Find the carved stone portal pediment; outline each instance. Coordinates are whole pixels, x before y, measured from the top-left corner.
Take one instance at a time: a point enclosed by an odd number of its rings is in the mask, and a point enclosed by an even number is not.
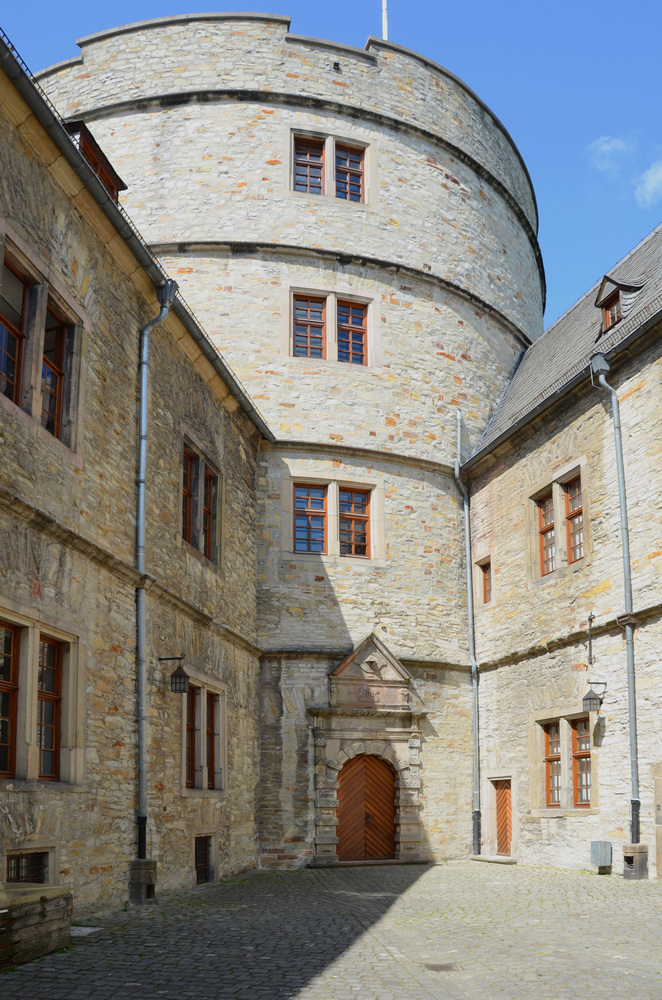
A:
[[[361,642],[329,675],[329,695],[331,708],[357,708],[390,710],[409,708],[409,686],[412,676],[374,633]]]

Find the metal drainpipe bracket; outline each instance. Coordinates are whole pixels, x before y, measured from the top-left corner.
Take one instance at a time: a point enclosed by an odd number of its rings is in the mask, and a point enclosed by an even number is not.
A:
[[[637,618],[632,614],[626,613],[616,616],[616,621],[619,627],[624,628],[629,625],[633,626],[637,626]]]

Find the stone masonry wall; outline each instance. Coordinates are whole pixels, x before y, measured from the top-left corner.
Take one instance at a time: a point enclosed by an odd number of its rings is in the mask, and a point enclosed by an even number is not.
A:
[[[7,851],[48,851],[50,880],[73,888],[78,913],[121,904],[127,897],[129,860],[135,856],[137,775],[136,716],[134,549],[136,497],[138,330],[159,311],[152,284],[6,78],[0,74],[0,230],[10,251],[22,254],[84,330],[81,378],[77,383],[82,433],[75,450],[67,447],[4,395],[0,399],[0,428],[4,456],[0,480],[0,618],[20,626],[19,729],[20,759],[16,779],[1,781],[0,837],[3,871]],[[222,385],[216,394],[197,348],[174,317],[151,337],[147,506],[148,852],[158,865],[157,890],[194,885],[193,837],[211,835],[215,876],[254,865],[257,768],[257,659],[255,646],[255,474],[258,434]],[[156,657],[183,654],[193,678],[225,693],[225,790],[185,789],[183,769],[183,700],[168,689],[172,664],[160,664]],[[217,465],[225,483],[222,555],[217,567],[180,541],[182,436],[190,435]],[[67,663],[63,696],[63,781],[36,781],[36,682],[27,661],[41,632],[65,643]]]
[[[621,844],[629,839],[630,774],[625,642],[615,618],[624,611],[622,554],[611,404],[607,393],[588,384],[487,458],[472,484],[473,559],[492,559],[493,600],[484,606],[477,589],[477,649],[481,670],[481,742],[484,792],[490,798],[489,776],[512,771],[520,856],[529,862],[590,867],[590,840],[612,840],[615,868],[622,864]],[[635,662],[640,763],[642,841],[649,843],[651,870],[655,867],[655,826],[659,799],[654,780],[662,772],[658,738],[659,622],[662,605],[659,495],[662,485],[655,453],[662,402],[660,390],[662,367],[659,333],[654,331],[633,359],[614,368],[607,379],[616,387],[620,402],[629,522],[635,629]],[[591,717],[594,793],[589,811],[545,809],[542,727],[543,720],[582,715],[581,700],[591,680],[607,683],[602,713]],[[541,578],[534,499],[540,491],[573,475],[578,468],[582,478],[586,556],[568,565],[561,493],[556,494],[557,571]],[[594,614],[593,665],[588,666],[588,614]]]

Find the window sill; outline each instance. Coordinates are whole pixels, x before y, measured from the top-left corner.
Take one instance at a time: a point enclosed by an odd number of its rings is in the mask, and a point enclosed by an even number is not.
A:
[[[6,413],[14,418],[25,429],[35,435],[43,442],[50,447],[68,462],[75,467],[82,470],[84,466],[82,453],[71,448],[44,428],[41,423],[15,403],[3,395],[0,395],[0,406]]]
[[[183,787],[180,791],[181,797],[188,798],[215,798],[224,800],[227,796],[227,789],[208,789]]]
[[[317,195],[313,195],[308,192],[302,191],[295,191],[290,188],[288,191],[289,195],[297,199],[305,199],[310,205],[321,204],[328,208],[329,202],[335,202],[347,206],[351,206],[363,211],[370,210],[374,207],[369,199],[361,201],[354,201],[334,196],[335,195],[325,193]]]
[[[47,790],[52,790],[53,792],[62,791],[68,794],[84,794],[91,792],[91,786],[87,783],[80,783],[68,782],[62,779],[58,780],[42,780],[31,778],[0,778],[0,792],[18,792],[29,793]]]
[[[588,815],[598,815],[600,811],[598,807],[572,807],[567,809],[561,808],[554,808],[532,809],[530,813],[530,818],[547,819],[573,817]]]
[[[371,558],[356,556],[342,556],[339,554],[334,554],[303,552],[296,553],[292,552],[285,552],[281,554],[283,559],[289,562],[297,561],[322,563],[322,565],[345,565],[362,566],[368,568],[384,568],[387,561],[383,558]]]
[[[305,356],[296,356],[289,354],[283,355],[283,359],[298,365],[314,365],[317,372],[321,371],[326,368],[336,371],[341,370],[350,370],[363,373],[377,373],[383,371],[383,366],[373,365],[361,365],[332,359],[316,358]]]

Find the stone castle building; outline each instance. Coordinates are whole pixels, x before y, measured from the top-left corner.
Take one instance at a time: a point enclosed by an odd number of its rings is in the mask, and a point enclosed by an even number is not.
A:
[[[193,883],[251,866],[333,864],[363,860],[437,861],[468,856],[590,868],[592,841],[611,842],[618,871],[630,836],[630,799],[641,800],[641,835],[656,871],[656,814],[662,806],[662,753],[656,731],[661,564],[659,487],[654,455],[660,411],[659,274],[662,233],[657,231],[543,334],[544,282],[533,185],[504,126],[465,84],[429,59],[378,38],[359,49],[289,34],[289,18],[244,13],[167,17],[81,39],[81,55],[37,76],[50,107],[7,49],[2,66],[8,176],[18,154],[30,164],[4,192],[0,208],[6,238],[0,319],[25,349],[21,382],[0,396],[14,466],[4,485],[7,538],[22,540],[0,585],[0,615],[15,671],[5,683],[16,734],[5,774],[12,800],[2,827],[4,873],[39,858],[49,881],[72,886],[83,909]],[[139,330],[158,313],[167,274],[181,291],[153,338],[149,363],[145,567],[135,542],[136,455],[140,452]],[[634,599],[627,620],[612,413],[599,373],[609,369],[621,404]],[[39,416],[46,390],[43,316],[54,316],[64,332],[58,372],[68,387],[73,431]],[[43,660],[59,656],[60,772],[44,774]],[[632,785],[625,635],[634,632],[640,789]],[[146,606],[146,705],[137,707],[136,604]],[[188,694],[168,690],[172,656],[183,656]],[[602,697],[597,712],[582,705],[592,682]],[[142,815],[145,849],[136,856],[135,811]],[[123,182],[122,205],[143,236],[139,238],[114,200]],[[4,289],[25,303],[17,320]]]

